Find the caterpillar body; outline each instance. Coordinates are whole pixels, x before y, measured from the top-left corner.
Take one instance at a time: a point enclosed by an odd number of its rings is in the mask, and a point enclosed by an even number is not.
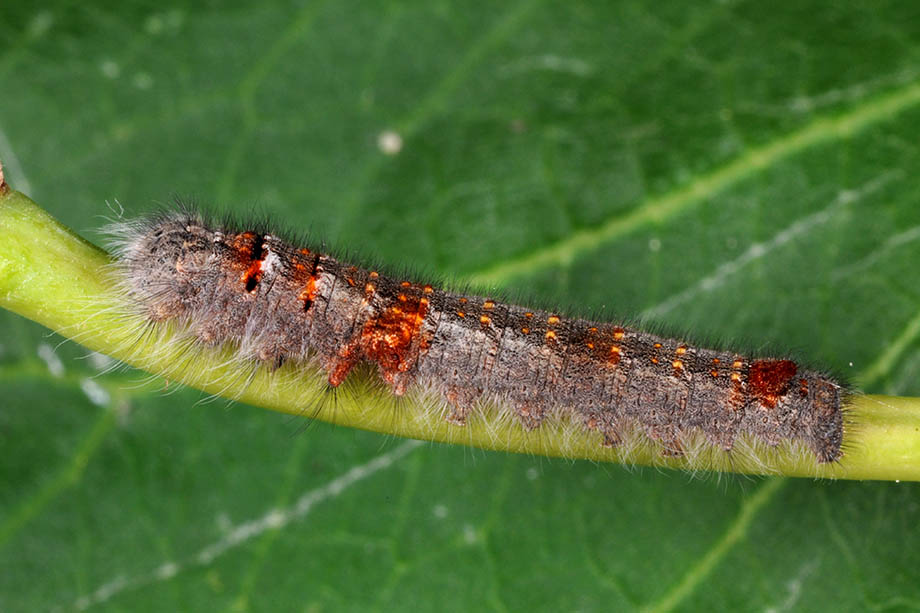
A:
[[[662,456],[683,456],[694,439],[729,453],[739,439],[753,439],[772,447],[787,444],[805,446],[819,464],[838,460],[843,452],[847,388],[833,378],[784,358],[754,358],[727,351],[702,348],[615,323],[595,322],[454,292],[398,278],[350,264],[314,248],[293,243],[270,233],[211,222],[192,210],[184,209],[117,224],[112,229],[121,284],[144,318],[153,323],[177,319],[202,345],[234,345],[240,357],[273,369],[286,362],[320,365],[333,388],[343,383],[358,363],[372,363],[392,394],[401,396],[416,385],[432,390],[448,408],[445,419],[460,429],[478,406],[487,403],[528,430],[539,430],[549,420],[564,418],[586,433],[599,433],[598,444],[617,447],[637,436],[658,447]]]

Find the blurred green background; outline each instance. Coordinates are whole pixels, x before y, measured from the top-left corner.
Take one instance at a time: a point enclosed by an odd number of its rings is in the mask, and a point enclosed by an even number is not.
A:
[[[132,216],[181,194],[233,211],[266,213],[355,254],[459,281],[493,282],[512,293],[606,317],[630,317],[755,349],[777,347],[862,381],[869,392],[920,395],[920,180],[920,4],[907,2],[465,2],[187,3],[165,2],[7,3],[0,9],[0,152],[9,182],[93,240],[116,199]],[[4,311],[0,315],[0,595],[1,610],[465,611],[724,610],[920,610],[920,488],[915,484],[717,478],[403,442],[385,436],[315,424],[242,405],[207,403],[192,389],[152,392],[142,372],[105,370],[105,360]]]

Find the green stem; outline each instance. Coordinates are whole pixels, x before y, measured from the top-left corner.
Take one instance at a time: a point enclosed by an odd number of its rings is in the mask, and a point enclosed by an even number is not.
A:
[[[112,288],[109,255],[64,227],[24,195],[0,186],[0,306],[40,323],[88,347],[164,377],[212,393],[282,412],[309,416],[347,426],[415,438],[517,452],[602,461],[623,461],[621,451],[603,447],[596,438],[559,436],[549,425],[529,433],[510,420],[472,419],[466,427],[451,426],[434,410],[411,410],[425,398],[409,399],[399,409],[387,405],[372,377],[365,373],[350,393],[339,394],[335,403],[317,401],[324,392],[324,376],[304,376],[303,367],[287,365],[274,372],[261,368],[242,374],[230,348],[212,349],[169,340],[177,331],[164,326],[154,335],[139,335],[139,318],[127,316],[124,302]],[[847,429],[844,459],[831,465],[818,465],[808,453],[770,452],[770,464],[782,475],[857,479],[920,480],[920,399],[856,395],[851,408],[852,426]],[[744,454],[704,453],[691,461],[680,458],[661,458],[652,448],[639,448],[624,459],[630,463],[663,465],[698,470],[716,469],[750,473],[764,472],[761,464]]]

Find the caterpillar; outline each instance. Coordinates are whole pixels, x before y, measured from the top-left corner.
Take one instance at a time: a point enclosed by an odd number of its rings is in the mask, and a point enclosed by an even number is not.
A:
[[[525,431],[536,431],[561,418],[608,448],[634,444],[638,437],[657,448],[661,457],[682,457],[702,442],[729,454],[740,440],[756,440],[771,448],[783,445],[804,446],[820,465],[842,458],[848,389],[842,382],[787,358],[756,358],[725,350],[708,349],[613,322],[597,322],[451,291],[345,262],[321,249],[286,239],[266,230],[210,220],[188,207],[181,208],[109,226],[119,283],[139,315],[153,325],[174,320],[201,345],[234,347],[238,358],[272,370],[288,362],[322,369],[330,388],[338,388],[360,363],[370,365],[393,396],[402,396],[415,387],[433,391],[452,427],[463,428],[478,406],[493,406],[501,418],[514,418]]]

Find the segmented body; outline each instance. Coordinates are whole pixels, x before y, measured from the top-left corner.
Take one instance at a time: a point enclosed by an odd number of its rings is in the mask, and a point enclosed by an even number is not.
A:
[[[619,445],[625,432],[638,430],[661,445],[663,455],[680,455],[686,435],[701,432],[711,444],[729,451],[739,436],[748,434],[774,446],[785,441],[803,441],[822,463],[840,458],[843,435],[843,391],[835,380],[785,359],[754,359],[728,352],[700,348],[612,323],[593,322],[461,294],[385,276],[262,232],[232,230],[211,224],[190,213],[172,213],[128,225],[118,249],[130,292],[151,320],[184,319],[199,340],[205,344],[236,343],[242,355],[275,366],[284,361],[319,360],[332,386],[340,385],[359,361],[374,363],[394,394],[401,395],[416,383],[437,390],[451,409],[448,420],[460,428],[476,405],[484,400],[517,416],[524,428],[539,429],[548,416],[564,416],[587,430],[600,431],[604,445]]]

